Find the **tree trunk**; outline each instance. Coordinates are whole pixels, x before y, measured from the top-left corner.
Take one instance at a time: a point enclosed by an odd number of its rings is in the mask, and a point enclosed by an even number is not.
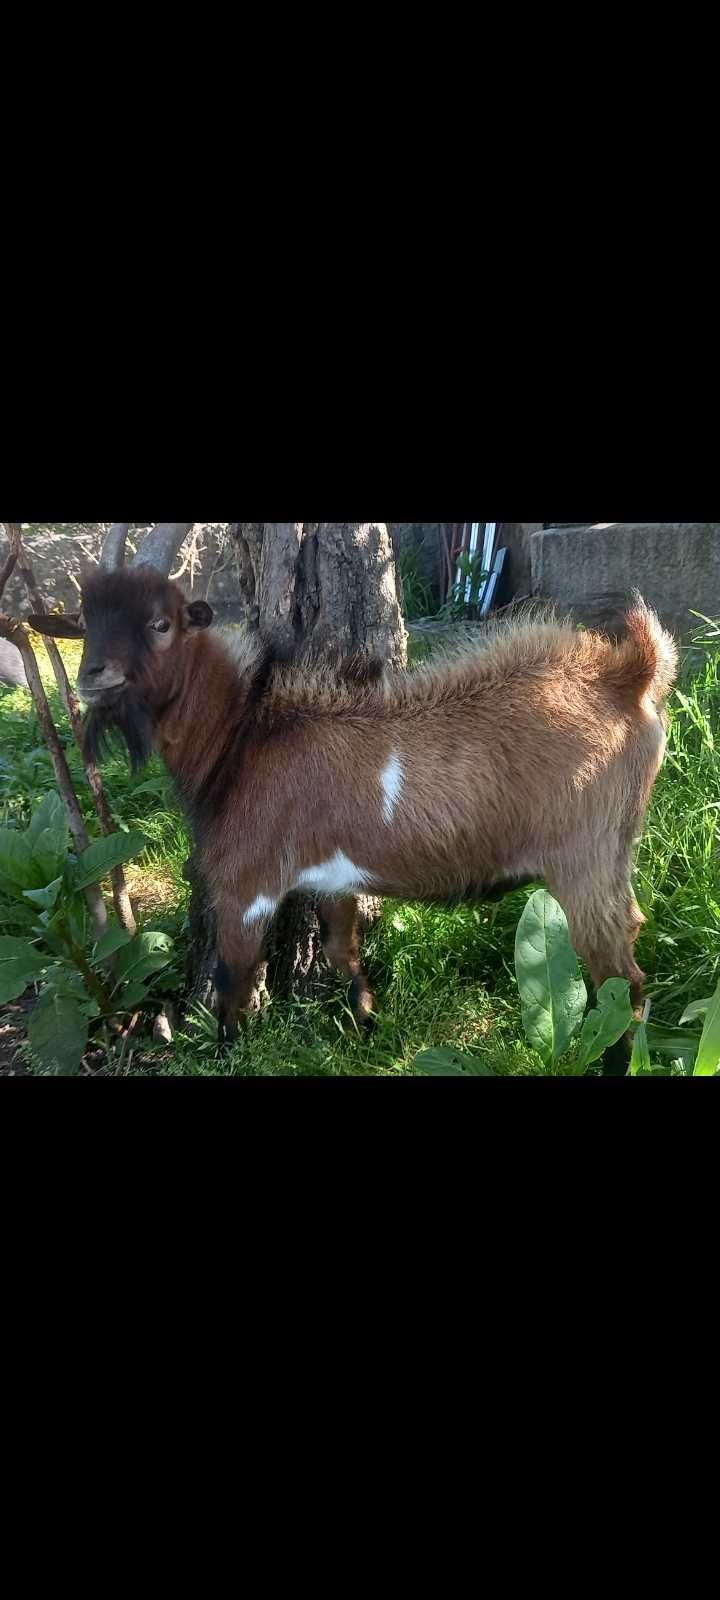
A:
[[[240,594],[248,625],[257,628],[263,638],[299,660],[308,652],[337,660],[361,651],[396,669],[407,665],[407,637],[399,604],[392,544],[387,524],[239,524],[232,525],[239,552]],[[311,994],[325,961],[321,957],[316,902],[293,896],[282,908],[271,933],[268,951],[268,974],[275,994]],[[212,1004],[215,936],[214,922],[191,860],[185,872],[193,888],[190,916],[191,946],[188,974],[192,996]],[[378,902],[368,899],[360,904],[366,923],[376,914]]]

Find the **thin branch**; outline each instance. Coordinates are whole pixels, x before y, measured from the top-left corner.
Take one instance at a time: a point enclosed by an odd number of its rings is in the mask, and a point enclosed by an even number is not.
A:
[[[16,555],[11,551],[0,573],[0,597],[1,597],[16,565]]]
[[[51,757],[59,792],[64,802],[76,851],[80,854],[89,846],[90,840],[82,817],[64,752],[55,726],[42,682],[36,657],[28,636],[23,625],[0,612],[0,635],[16,646],[22,657],[29,688],[32,695],[45,742]],[[107,927],[107,910],[98,884],[86,888],[85,894],[97,938],[101,937]]]
[[[170,575],[170,581],[176,582],[182,577],[190,565],[192,581],[194,584],[195,567],[199,552],[199,543],[202,537],[202,528],[198,526],[192,535],[187,546],[184,557],[178,570]]]
[[[44,643],[52,665],[58,689],[80,751],[103,835],[109,835],[117,830],[106,799],[101,776],[95,764],[86,758],[84,751],[82,719],[79,701],[70,684],[60,651],[52,638],[44,637]],[[19,527],[15,539],[15,549],[19,571],[35,613],[44,615],[49,612],[37,582],[30,558],[22,543]],[[111,876],[114,903],[120,926],[132,935],[137,931],[123,867],[113,869]]]

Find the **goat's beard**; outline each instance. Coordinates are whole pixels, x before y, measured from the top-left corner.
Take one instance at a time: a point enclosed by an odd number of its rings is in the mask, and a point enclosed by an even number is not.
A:
[[[112,747],[113,737],[118,737],[125,744],[131,768],[134,774],[142,769],[152,753],[154,720],[147,704],[126,690],[120,698],[104,706],[100,705],[91,708],[86,717],[84,727],[84,739],[85,753],[89,760],[96,762]]]

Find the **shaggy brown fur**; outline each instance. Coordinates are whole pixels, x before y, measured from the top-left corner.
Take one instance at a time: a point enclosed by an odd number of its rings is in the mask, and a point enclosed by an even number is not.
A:
[[[598,984],[614,973],[630,978],[635,1006],[642,1004],[641,977],[632,949],[642,918],[630,888],[631,854],[664,751],[663,703],[677,671],[675,645],[639,597],[626,617],[625,637],[618,643],[549,619],[509,623],[489,632],[481,646],[413,672],[374,682],[370,670],[295,669],[274,664],[253,636],[243,636],[232,655],[206,629],[209,608],[187,606],[178,587],[147,570],[96,576],[82,596],[88,638],[78,685],[100,715],[126,732],[131,709],[152,722],[154,743],[176,778],[193,820],[219,927],[221,1029],[232,1028],[246,1005],[269,922],[287,893],[316,889],[322,894],[328,953],[354,981],[360,1015],[367,1016],[372,1002],[360,965],[354,895],[362,891],[405,898],[441,898],[485,893],[507,880],[543,878],[567,911],[573,943]]]

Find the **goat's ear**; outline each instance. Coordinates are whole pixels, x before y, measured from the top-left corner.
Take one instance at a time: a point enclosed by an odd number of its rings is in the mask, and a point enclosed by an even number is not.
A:
[[[32,629],[44,635],[56,638],[75,639],[84,638],[85,632],[84,628],[79,624],[79,613],[73,616],[56,614],[52,615],[42,614],[30,616],[26,619]]]
[[[208,628],[213,622],[213,612],[210,606],[204,601],[189,602],[185,607],[185,619],[187,626],[202,629]]]

